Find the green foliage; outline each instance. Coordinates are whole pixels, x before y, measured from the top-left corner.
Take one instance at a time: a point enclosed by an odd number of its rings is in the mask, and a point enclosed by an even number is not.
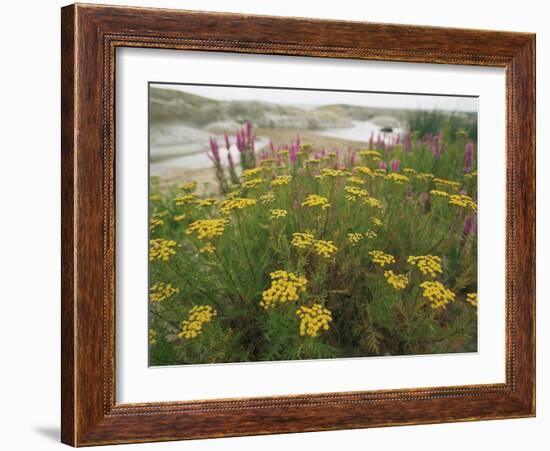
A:
[[[150,303],[150,329],[155,332],[150,345],[150,365],[304,359],[475,351],[477,347],[477,308],[466,301],[466,294],[477,292],[477,237],[474,230],[465,230],[465,221],[476,214],[476,172],[463,174],[465,137],[446,141],[443,153],[434,159],[429,144],[416,141],[408,152],[397,144],[389,154],[384,151],[358,152],[358,157],[329,155],[316,158],[314,150],[304,145],[294,156],[284,152],[260,162],[257,168],[241,173],[239,184],[228,183],[226,197],[196,195],[192,183],[160,191],[156,179],[151,179],[151,236],[150,293],[166,293]],[[408,261],[410,256],[435,256],[434,274]],[[400,169],[395,173],[378,169],[382,160],[391,168],[391,160],[400,160]],[[440,283],[430,299],[421,283],[428,281]],[[383,266],[371,252],[380,250],[388,261]],[[301,245],[297,245],[294,233],[310,234]],[[436,305],[445,295],[454,297],[447,304]],[[159,257],[158,246],[168,249],[166,258]],[[218,220],[202,224],[205,232],[201,235],[197,221]],[[199,312],[193,306],[208,306]],[[272,211],[283,211],[278,218]]]

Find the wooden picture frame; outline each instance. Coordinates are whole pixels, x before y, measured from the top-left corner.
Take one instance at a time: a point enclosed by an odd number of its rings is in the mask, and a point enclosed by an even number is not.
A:
[[[75,4],[62,8],[62,354],[62,442],[75,446],[126,443],[417,424],[526,417],[535,416],[535,34],[229,14]],[[506,195],[506,255],[506,383],[500,384],[390,390],[206,401],[181,401],[140,404],[117,404],[115,397],[115,169],[115,50],[120,47],[133,47],[302,56],[501,67],[506,68]]]

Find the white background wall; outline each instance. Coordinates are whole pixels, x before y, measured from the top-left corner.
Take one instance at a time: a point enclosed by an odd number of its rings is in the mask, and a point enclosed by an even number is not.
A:
[[[2,347],[0,379],[0,442],[6,450],[41,450],[58,449],[59,399],[60,223],[59,172],[59,53],[60,1],[28,0],[2,3],[0,91],[1,214],[0,225],[1,305],[0,330]],[[537,32],[537,85],[538,203],[538,396],[538,415],[536,419],[513,420],[255,437],[127,446],[120,446],[115,449],[239,450],[346,449],[466,450],[487,447],[504,451],[522,449],[539,450],[548,449],[548,439],[543,444],[542,433],[550,428],[550,380],[547,371],[550,355],[546,346],[550,340],[549,309],[545,303],[548,291],[548,280],[544,254],[549,251],[547,231],[550,227],[549,207],[545,197],[550,196],[550,178],[545,175],[550,159],[547,149],[550,143],[542,124],[550,124],[550,32],[545,2],[539,0],[507,1],[458,0],[451,2],[420,0],[394,0],[386,2],[360,2],[356,0],[318,1],[279,0],[275,2],[243,0],[162,0],[113,0],[118,4],[356,20]]]

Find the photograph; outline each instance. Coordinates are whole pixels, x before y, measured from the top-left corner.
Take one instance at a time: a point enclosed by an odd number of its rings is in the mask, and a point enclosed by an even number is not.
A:
[[[460,96],[264,87],[149,83],[149,366],[465,353],[477,352],[477,159],[478,97]]]

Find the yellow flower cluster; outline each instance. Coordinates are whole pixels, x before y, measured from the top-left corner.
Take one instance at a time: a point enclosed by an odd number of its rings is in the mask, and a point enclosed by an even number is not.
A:
[[[150,261],[159,260],[168,261],[171,256],[176,254],[176,252],[173,248],[176,246],[176,242],[172,240],[160,239],[150,239],[149,257]]]
[[[315,240],[314,235],[310,233],[306,232],[305,233],[299,232],[297,232],[292,234],[293,237],[291,241],[291,244],[296,247],[303,249],[312,245]]]
[[[189,204],[195,202],[197,195],[193,193],[191,193],[183,196],[177,197],[173,200],[177,206],[181,206]]]
[[[408,284],[408,279],[405,275],[395,274],[392,270],[388,270],[384,272],[384,275],[388,283],[398,290],[401,290],[406,288]]]
[[[199,251],[201,253],[213,254],[216,250],[216,248],[211,242],[207,242]]]
[[[162,219],[156,218],[155,219],[154,217],[150,219],[150,229],[152,232],[155,228],[164,224],[164,222]]]
[[[182,214],[174,216],[174,221],[179,222],[183,221],[186,217],[187,216],[184,212],[184,214]]]
[[[202,333],[203,324],[211,322],[213,317],[217,315],[217,311],[208,305],[195,305],[190,310],[187,319],[182,322],[181,331],[178,335],[179,338],[191,339],[195,338]]]
[[[263,171],[263,169],[259,167],[255,167],[257,168],[245,169],[242,174],[242,175],[244,179],[249,179],[258,175],[262,173]]]
[[[358,173],[362,174],[373,177],[373,172],[369,167],[363,166],[358,166],[354,168],[354,172],[358,172]]]
[[[374,225],[380,227],[383,225],[383,224],[380,218],[375,217],[375,218],[372,219],[373,226]]]
[[[156,202],[160,200],[160,195],[156,194],[154,194],[150,195],[150,198],[149,198],[151,202]]]
[[[381,267],[395,263],[395,257],[389,254],[384,253],[383,251],[378,250],[374,250],[369,252],[369,254],[372,258],[374,263],[380,266]]]
[[[386,169],[379,168],[374,170],[373,174],[375,177],[386,178]]]
[[[242,195],[242,191],[238,189],[236,189],[226,194],[226,199],[234,199],[239,197]]]
[[[473,200],[472,198],[466,195],[451,195],[449,200],[449,204],[471,209],[472,211],[477,212],[477,205]]]
[[[381,158],[382,155],[377,151],[373,150],[365,150],[358,152],[358,154],[359,156],[364,158],[369,157],[377,157]]]
[[[264,183],[264,179],[260,178],[255,178],[246,181],[242,184],[243,188],[246,188],[250,189],[255,188]]]
[[[302,306],[296,310],[296,314],[300,319],[300,336],[306,335],[312,337],[317,337],[319,331],[329,331],[329,324],[332,320],[332,316],[331,312],[320,304],[314,304],[312,307]]]
[[[417,267],[423,274],[428,275],[428,273],[431,277],[435,277],[439,273],[444,272],[441,265],[442,261],[440,257],[432,255],[424,255],[422,256],[408,256],[407,262],[412,265]]]
[[[430,301],[432,310],[433,309],[445,308],[448,303],[455,301],[455,295],[452,291],[448,289],[441,283],[437,281],[426,281],[419,284],[423,291],[422,295]]]
[[[364,199],[363,197],[363,202],[368,206],[372,208],[382,209],[382,204],[379,200],[372,197],[365,197]]]
[[[247,207],[253,206],[257,203],[256,199],[245,198],[241,198],[237,197],[238,198],[227,199],[222,202],[220,206],[220,211],[224,214],[228,214],[234,210],[243,209]]]
[[[368,229],[364,234],[365,237],[368,238],[376,238],[378,236],[375,231]]]
[[[299,300],[299,292],[305,292],[307,283],[307,279],[302,276],[298,276],[290,272],[282,270],[278,270],[270,273],[271,285],[268,289],[263,291],[260,305],[265,309],[276,306],[278,303],[293,302]]]
[[[212,198],[205,198],[207,199],[202,199],[195,201],[196,206],[201,208],[203,207],[207,207],[215,205],[217,202],[217,200]]]
[[[335,169],[324,168],[320,170],[320,175],[316,176],[316,178],[323,179],[327,178],[328,177],[341,177],[347,175],[346,171]]]
[[[276,177],[270,182],[271,186],[281,186],[288,185],[292,179],[292,175],[287,175],[285,176],[278,176]]]
[[[319,164],[322,161],[319,159],[309,159],[305,161],[306,166],[311,166]]]
[[[365,185],[366,183],[364,180],[356,176],[352,176],[348,178],[347,177],[347,182],[351,184],[360,185]]]
[[[386,176],[386,179],[394,182],[399,184],[408,183],[410,179],[406,176],[398,173],[391,173]]]
[[[332,241],[322,240],[314,240],[313,245],[314,249],[318,255],[328,258],[332,256],[338,249],[336,245]]]
[[[179,292],[179,288],[173,286],[169,283],[160,282],[155,284],[150,287],[150,301],[155,303],[159,303],[171,296]]]
[[[156,344],[156,340],[157,332],[153,329],[149,329],[149,343],[152,345]]]
[[[315,207],[319,207],[324,210],[325,209],[330,207],[330,203],[329,203],[327,198],[326,197],[315,194],[311,194],[307,196],[305,201],[301,204],[302,206]]]
[[[190,235],[196,233],[198,240],[211,240],[214,238],[222,235],[228,222],[226,219],[206,219],[204,220],[197,220],[190,224],[187,228],[185,234]]]
[[[271,210],[270,211],[270,218],[273,219],[278,219],[286,217],[288,215],[288,211],[283,209],[273,209]]]
[[[192,192],[196,189],[197,185],[197,182],[195,181],[191,181],[193,182],[186,183],[179,186],[180,189],[187,192]]]
[[[357,245],[360,241],[364,239],[364,235],[361,233],[348,233],[348,240],[353,246]]]
[[[369,196],[369,194],[367,190],[363,189],[353,186],[346,186],[345,185],[344,190],[346,192],[345,199],[351,202],[355,202],[358,198],[364,198]]]
[[[477,307],[478,305],[478,297],[477,293],[468,293],[466,296],[466,301],[472,305],[472,306]]]
[[[449,195],[447,192],[439,190],[431,190],[430,193],[431,195],[441,197],[448,197]]]
[[[275,200],[275,196],[273,193],[269,192],[268,193],[261,195],[259,199],[262,204],[266,205],[273,202]]]
[[[478,173],[477,171],[473,171],[473,172],[465,174],[464,177],[465,179],[470,180],[474,177],[477,177]]]
[[[430,173],[418,173],[416,176],[416,178],[422,181],[428,181],[433,178],[434,178],[434,175]]]
[[[259,162],[260,166],[260,167],[264,168],[272,166],[276,163],[276,160],[273,158],[267,158]]]
[[[434,178],[433,180],[436,185],[437,186],[441,188],[449,188],[454,190],[458,190],[461,186],[461,183],[444,179],[438,178]]]
[[[403,171],[404,173],[409,174],[415,175],[419,173],[414,169],[412,168],[404,168]]]

